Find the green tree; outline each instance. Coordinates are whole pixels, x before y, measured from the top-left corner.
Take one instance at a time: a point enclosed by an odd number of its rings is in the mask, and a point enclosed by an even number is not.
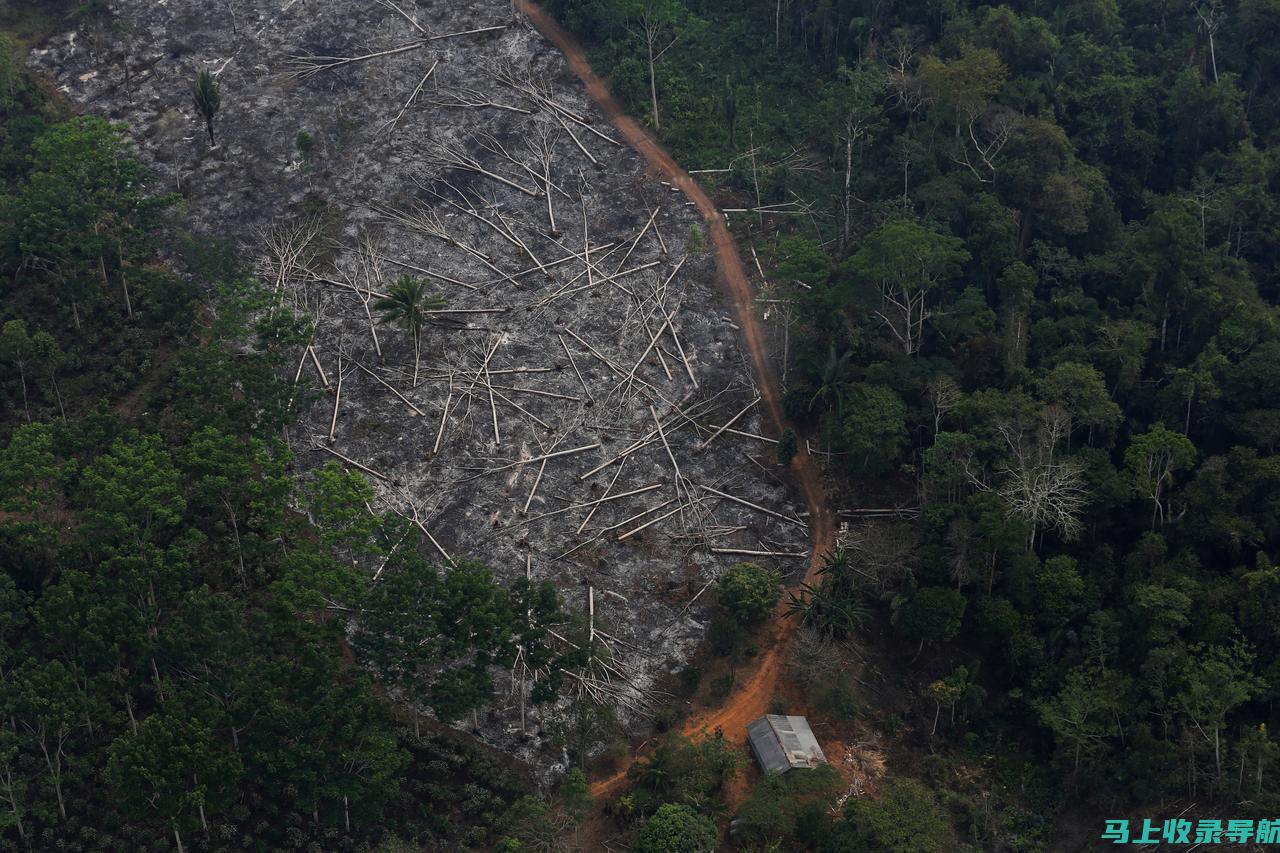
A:
[[[636,837],[634,848],[638,853],[711,853],[716,847],[718,836],[715,826],[710,819],[700,815],[688,806],[668,803],[661,806],[657,811],[642,827]]]
[[[932,316],[933,290],[957,275],[961,265],[970,257],[959,238],[942,234],[910,219],[895,219],[886,223],[865,238],[857,251],[841,267],[846,296],[857,299],[862,296],[862,289],[871,288],[878,297],[878,303],[871,308],[906,355],[916,355],[923,343],[925,322]]]
[[[249,583],[249,565],[246,561],[265,557],[266,542],[280,533],[284,506],[293,488],[285,472],[287,457],[283,450],[254,437],[245,441],[209,425],[191,436],[180,452],[179,464],[186,479],[191,509],[197,518],[211,522],[217,519],[224,522],[231,535],[241,588],[247,590]],[[214,533],[221,532],[220,526],[209,525]]]
[[[17,108],[19,103],[19,96],[26,87],[26,79],[22,68],[14,58],[20,54],[20,45],[8,34],[3,32],[0,36],[0,115],[9,114]]]
[[[380,526],[378,520],[367,508],[375,496],[373,489],[360,473],[345,470],[338,462],[331,462],[315,471],[313,480],[303,487],[306,510],[319,533],[323,544],[327,546],[370,551],[373,538]]]
[[[1221,779],[1223,773],[1221,731],[1225,727],[1228,714],[1258,693],[1264,683],[1251,672],[1254,654],[1242,641],[1228,646],[1196,646],[1188,650],[1189,654],[1180,658],[1175,677],[1176,690],[1172,698],[1172,707],[1192,730],[1212,748],[1217,780]]]
[[[1125,452],[1125,460],[1135,491],[1153,503],[1152,524],[1153,529],[1165,521],[1165,507],[1164,500],[1168,489],[1173,485],[1175,474],[1192,466],[1197,454],[1196,448],[1185,435],[1169,430],[1162,423],[1158,423],[1146,433],[1134,438]]]
[[[777,251],[777,266],[778,276],[789,283],[799,282],[811,288],[823,289],[826,285],[832,269],[831,257],[824,251],[819,243],[807,238],[798,236],[791,236],[780,240]]]
[[[1035,271],[1020,261],[1010,264],[1001,274],[996,286],[1000,294],[1002,338],[1005,371],[1007,376],[1014,376],[1025,367],[1030,326],[1030,312],[1033,304],[1037,281]]]
[[[1117,672],[1091,665],[1081,665],[1071,670],[1063,686],[1055,696],[1036,703],[1041,722],[1053,731],[1060,750],[1070,756],[1073,774],[1078,774],[1084,762],[1092,764],[1109,750],[1109,739],[1119,735],[1118,718],[1128,707],[1131,681]]]
[[[781,596],[781,576],[778,572],[766,569],[756,564],[744,562],[736,564],[725,571],[716,581],[716,601],[736,619],[746,623],[759,623],[771,612]]]
[[[856,582],[851,553],[844,550],[838,550],[824,557],[823,565],[819,571],[820,580],[816,587],[802,582],[800,594],[789,593],[788,616],[797,617],[805,624],[814,627],[823,637],[845,639],[861,626],[868,614],[860,598],[861,590]]]
[[[154,813],[171,826],[178,849],[183,850],[181,831],[184,817],[197,813],[203,830],[209,831],[206,808],[220,808],[234,790],[240,771],[239,761],[229,748],[219,743],[204,723],[187,715],[160,712],[145,719],[136,732],[118,739],[111,745],[106,774],[123,796],[133,816],[144,820]]]
[[[950,502],[961,499],[970,485],[969,470],[977,444],[974,436],[966,433],[942,431],[936,434],[932,445],[925,450],[923,456],[923,479],[929,499],[933,501],[944,500]]]
[[[453,721],[487,701],[493,693],[489,667],[510,665],[515,651],[512,628],[515,618],[508,593],[494,582],[490,570],[476,563],[458,562],[443,576],[415,554],[398,553],[364,597],[358,633],[353,637],[355,648],[367,657],[385,679],[409,689],[433,709],[442,721]]]
[[[0,330],[0,358],[16,369],[20,384],[24,411],[27,422],[32,423],[28,393],[27,376],[35,357],[34,343],[28,334],[25,322],[21,320],[12,320],[5,323]]]
[[[380,312],[382,323],[397,322],[402,326],[411,339],[414,349],[414,362],[413,385],[416,387],[421,353],[422,332],[430,312],[444,308],[447,303],[441,298],[427,293],[427,282],[425,278],[416,278],[406,275],[397,280],[389,289],[387,296],[376,301],[373,305],[374,310]]]
[[[180,488],[181,476],[158,436],[132,432],[112,443],[111,451],[99,457],[84,471],[82,482],[85,498],[85,515],[91,526],[103,536],[102,543],[120,545],[130,543],[139,551],[161,530],[178,524],[187,505]]]
[[[201,69],[198,73],[193,92],[193,100],[197,113],[204,119],[211,148],[216,147],[214,128],[214,119],[220,107],[221,99],[220,84],[207,69]]]
[[[60,389],[57,380],[57,372],[66,360],[66,356],[52,335],[42,330],[36,332],[31,339],[33,352],[35,359],[37,372],[48,381],[56,399],[62,419],[66,420],[66,413]]]
[[[18,721],[43,762],[56,798],[59,815],[65,820],[68,815],[64,790],[73,736],[82,727],[87,703],[78,683],[80,672],[56,660],[43,664],[31,662],[18,673],[15,690]]]
[[[94,297],[88,281],[97,276],[105,289],[110,286],[109,259],[116,272],[128,316],[134,316],[127,271],[131,258],[141,252],[159,211],[171,202],[171,196],[148,197],[149,173],[131,154],[119,127],[95,117],[80,117],[51,127],[32,143],[32,169],[19,201],[20,218],[17,233],[20,250],[55,277],[72,309],[77,330],[82,328],[78,305]]]
[[[897,615],[899,628],[909,636],[920,640],[920,648],[926,641],[937,642],[948,642],[959,633],[967,603],[964,595],[953,589],[941,587],[922,587],[901,608]]]
[[[1073,423],[1088,428],[1088,442],[1092,444],[1094,429],[1110,430],[1118,425],[1122,417],[1121,408],[1111,399],[1102,373],[1092,366],[1073,362],[1061,362],[1042,378],[1039,384],[1040,395],[1046,402],[1060,407],[1070,415]]]
[[[1087,609],[1089,605],[1085,581],[1079,571],[1077,561],[1066,555],[1057,555],[1047,559],[1035,576],[1033,582],[1036,609],[1039,621],[1050,633],[1051,637],[1065,628],[1072,619]]]
[[[956,704],[964,698],[969,688],[969,673],[967,667],[959,666],[947,677],[933,681],[926,687],[927,694],[935,703],[935,713],[932,724],[931,737],[936,734],[941,708],[943,704],[950,706],[951,712],[951,724],[954,725],[955,709]]]
[[[759,842],[797,842],[811,845],[830,834],[830,819],[826,817],[842,786],[840,775],[829,765],[820,765],[809,770],[784,774],[768,773],[754,788],[749,799],[738,809],[735,837],[740,833]]]
[[[840,424],[839,447],[850,455],[850,465],[856,471],[867,474],[877,474],[892,470],[908,445],[907,407],[893,390],[885,386],[861,383],[852,387],[847,397],[847,409]]]
[[[858,850],[879,851],[886,853],[945,853],[958,847],[945,814],[928,788],[917,780],[902,777],[889,780],[884,784],[882,798],[850,797],[845,805],[843,821],[837,825],[832,837],[822,849],[834,851]]]
[[[590,811],[594,804],[594,800],[588,780],[581,769],[576,767],[569,770],[556,793],[557,799],[563,804],[565,809],[577,820],[584,818]]]
[[[85,498],[85,516],[93,527],[102,534],[104,543],[122,544],[128,542],[141,550],[158,530],[178,524],[187,505],[180,488],[181,476],[158,436],[132,432],[112,443],[111,451],[99,457],[84,471],[82,482]]]
[[[703,732],[699,739],[692,740],[679,734],[670,734],[660,741],[648,759],[634,763],[627,773],[637,780],[636,793],[642,813],[648,813],[660,803],[681,803],[704,812],[714,808],[720,800],[722,788],[743,763],[742,751],[725,739],[712,737]]]
[[[966,47],[962,55],[950,61],[934,56],[923,57],[920,64],[921,81],[929,95],[954,113],[958,125],[962,120],[975,121],[1004,84],[1008,71],[997,52],[988,48]]]

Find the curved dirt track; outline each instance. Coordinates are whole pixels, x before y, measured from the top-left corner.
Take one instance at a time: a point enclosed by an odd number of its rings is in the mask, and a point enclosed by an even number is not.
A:
[[[644,128],[623,112],[603,81],[594,73],[577,41],[535,2],[514,0],[515,6],[543,36],[564,54],[570,67],[584,85],[590,97],[629,144],[693,202],[706,220],[716,254],[717,265],[753,366],[775,434],[780,434],[788,425],[783,411],[776,376],[767,354],[764,336],[753,307],[753,292],[743,264],[723,216],[709,196]],[[745,743],[747,724],[766,712],[784,665],[792,625],[781,603],[760,635],[761,651],[749,669],[739,670],[735,689],[722,706],[696,713],[682,727],[687,735],[721,726],[725,738],[735,743]],[[810,514],[811,560],[804,579],[813,583],[824,556],[834,545],[834,527],[819,473],[802,444],[790,470],[803,494]],[[592,784],[595,796],[608,795],[625,785],[627,768]]]

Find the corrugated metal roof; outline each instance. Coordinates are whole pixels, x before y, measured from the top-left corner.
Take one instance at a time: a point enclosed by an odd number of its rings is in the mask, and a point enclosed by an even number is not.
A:
[[[753,752],[765,771],[783,773],[800,768],[811,768],[827,761],[805,718],[800,716],[767,715],[752,722],[748,727],[748,736]]]

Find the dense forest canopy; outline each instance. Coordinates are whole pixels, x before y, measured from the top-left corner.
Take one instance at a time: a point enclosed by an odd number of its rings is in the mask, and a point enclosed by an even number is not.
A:
[[[794,302],[788,414],[813,428],[850,503],[919,505],[919,520],[855,537],[849,555],[858,583],[831,584],[816,611],[847,617],[831,597],[870,600],[911,650],[935,648],[911,666],[925,705],[966,709],[945,737],[1020,744],[1036,762],[1055,760],[1055,786],[1115,811],[1172,800],[1249,801],[1262,813],[1277,800],[1273,706],[1280,684],[1277,612],[1280,478],[1280,204],[1279,5],[1269,1],[1023,3],[661,0],[552,0],[548,6],[587,43],[629,110],[644,116],[681,163],[720,189],[737,235],[767,260],[772,295]],[[992,849],[1017,843],[994,833],[974,839]]]

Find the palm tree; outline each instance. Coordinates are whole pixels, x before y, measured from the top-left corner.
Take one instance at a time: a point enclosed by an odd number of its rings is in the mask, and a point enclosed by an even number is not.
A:
[[[849,555],[843,550],[838,550],[826,556],[820,572],[821,579],[817,586],[802,583],[798,594],[794,592],[789,593],[788,616],[798,618],[802,624],[808,624],[825,637],[840,639],[847,638],[863,625],[869,614],[861,599],[861,593],[853,579],[854,570]]]
[[[821,385],[810,401],[809,406],[810,411],[819,400],[829,402],[835,399],[837,419],[842,416],[844,399],[844,385],[847,378],[848,366],[853,354],[851,350],[838,355],[835,345],[831,343],[826,360],[821,371]]]
[[[213,122],[220,105],[220,86],[208,70],[202,70],[198,74],[194,90],[194,103],[198,112],[205,120],[211,148],[216,147]]]
[[[422,330],[427,320],[428,312],[444,308],[447,303],[443,298],[427,293],[427,279],[404,275],[389,288],[387,296],[375,302],[373,306],[381,315],[380,323],[398,322],[410,336],[413,342],[415,355],[413,384],[416,388],[419,368]]]

